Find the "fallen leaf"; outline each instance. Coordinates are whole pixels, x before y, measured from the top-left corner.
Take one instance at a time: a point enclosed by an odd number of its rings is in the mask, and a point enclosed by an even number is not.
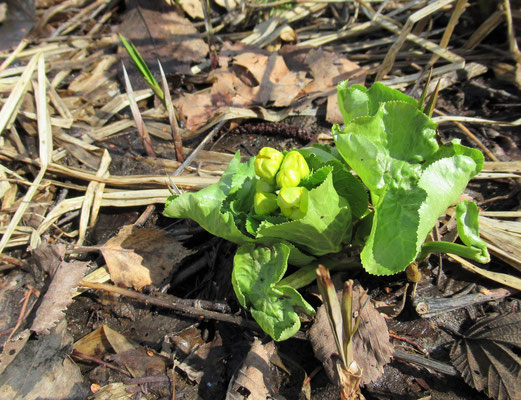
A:
[[[148,285],[159,286],[171,273],[173,268],[187,256],[193,253],[193,251],[185,249],[176,239],[162,230],[156,229],[139,229],[132,225],[127,225],[121,229],[116,236],[108,240],[101,250],[104,257],[113,282],[119,284],[139,290]]]
[[[223,366],[219,361],[225,356],[221,337],[217,331],[213,340],[209,342],[205,342],[202,337],[200,329],[191,326],[174,335],[171,340],[175,345],[176,349],[182,353],[182,361],[176,366],[185,373],[190,380],[199,383],[210,382],[211,386],[220,380],[220,375],[225,373]],[[208,386],[204,384],[205,390],[209,390]]]
[[[251,348],[244,360],[242,365],[230,382],[226,396],[226,400],[243,400],[246,398],[249,400],[265,400],[274,396],[275,392],[269,385],[271,373],[269,359],[271,355],[275,350],[274,342],[263,345],[259,339],[255,338]],[[242,394],[246,391],[249,394]]]
[[[376,380],[383,372],[383,366],[389,362],[394,349],[390,343],[387,326],[384,318],[374,307],[364,290],[359,286],[354,286],[353,291],[353,305],[361,304],[363,308],[360,313],[360,323],[358,329],[353,338],[353,345],[354,359],[362,370],[362,385]],[[313,324],[309,332],[310,339],[315,355],[323,364],[326,371],[332,382],[339,382],[333,354],[337,354],[335,342],[332,335],[329,321],[323,304],[318,310]],[[339,299],[342,291],[338,291]]]
[[[188,19],[184,18],[179,10],[168,6],[159,1],[147,2],[147,7],[136,6],[125,13],[122,23],[119,27],[119,32],[125,36],[128,40],[132,41],[147,64],[152,71],[157,70],[157,59],[159,58],[165,71],[172,73],[190,74],[190,68],[192,64],[202,62],[208,54],[208,46],[204,40],[199,37],[199,32]],[[133,69],[129,71],[132,85],[136,89],[144,88],[142,79]],[[121,45],[118,51],[118,56],[128,61],[128,56]]]
[[[82,375],[78,366],[69,359],[68,355],[73,339],[68,335],[66,322],[62,320],[48,335],[40,335],[36,338],[28,341],[23,348],[0,376],[0,399],[17,399],[22,398],[28,400],[45,398],[50,399],[86,399],[89,392],[88,387],[84,382]]]
[[[6,3],[6,7],[5,20],[0,25],[0,36],[3,40],[0,44],[0,50],[2,51],[7,50],[17,45],[27,34],[33,28],[35,20],[35,0],[7,0],[2,3]]]
[[[65,254],[66,246],[62,244],[51,244],[47,241],[42,241],[40,245],[36,249],[32,250],[32,258],[37,265],[40,269],[48,274],[52,277],[56,272],[61,264],[62,261]]]
[[[270,53],[254,46],[241,43],[231,44],[225,41],[219,54],[219,67],[208,75],[207,83],[212,83],[210,90],[202,90],[196,93],[182,95],[174,102],[184,119],[186,127],[191,130],[198,130],[217,114],[228,107],[246,108],[274,106],[298,110],[309,106],[314,99],[328,98],[329,119],[334,122],[342,122],[336,101],[336,85],[339,81],[349,78],[354,83],[362,83],[366,74],[358,65],[335,53],[322,50],[308,49],[301,49],[291,45],[284,46],[277,52]]]
[[[450,356],[453,364],[461,374],[466,383],[492,398],[499,400],[516,400],[521,398],[521,358],[518,354],[521,347],[521,312],[501,315],[494,315],[480,320],[466,331],[462,338],[456,342],[451,350]],[[515,352],[512,347],[516,348]]]
[[[204,19],[204,15],[201,1],[199,0],[178,0],[177,3],[182,8],[184,12],[188,14],[191,18],[196,19]]]
[[[18,354],[23,348],[29,339],[31,332],[29,329],[26,329],[17,334],[3,345],[3,350],[0,356],[0,376],[4,372],[8,365],[15,359]]]
[[[41,303],[36,312],[35,318],[30,329],[37,333],[49,333],[49,329],[55,326],[56,322],[64,317],[63,311],[72,303],[74,294],[87,269],[88,263],[77,261],[68,262],[62,261],[59,266],[54,275],[47,291],[44,295]]]

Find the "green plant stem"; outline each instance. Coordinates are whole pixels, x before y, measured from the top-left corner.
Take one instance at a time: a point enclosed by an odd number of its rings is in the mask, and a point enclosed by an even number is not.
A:
[[[450,242],[438,241],[434,241],[430,242],[426,242],[422,247],[420,254],[418,255],[417,260],[422,260],[426,258],[429,254],[434,253],[445,253],[454,254],[466,258],[474,260],[481,263],[485,263],[489,261],[482,254],[480,249],[459,244]]]
[[[319,264],[323,264],[331,271],[347,270],[360,269],[361,267],[359,260],[350,259],[343,262],[338,262],[335,260],[331,261],[321,258],[314,263],[301,267],[295,272],[289,275],[280,281],[279,284],[290,286],[297,290],[310,284],[316,280],[316,269]]]

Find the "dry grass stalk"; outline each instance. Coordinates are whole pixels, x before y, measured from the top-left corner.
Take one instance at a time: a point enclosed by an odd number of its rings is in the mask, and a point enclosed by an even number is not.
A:
[[[149,135],[145,125],[135,98],[134,99],[134,94],[126,69],[124,65],[122,65],[127,93],[130,107],[137,129],[139,135],[143,143],[146,152],[149,157],[157,157],[155,152]]]
[[[515,276],[502,273],[498,273],[476,266],[465,259],[453,254],[447,254],[452,258],[461,264],[464,268],[469,270],[496,282],[509,287],[519,290],[521,290],[521,279]]]
[[[376,81],[381,81],[386,74],[391,71],[397,55],[411,31],[415,23],[443,8],[455,0],[438,0],[415,12],[409,16],[406,23],[403,27],[398,39],[389,49],[376,77]]]
[[[27,40],[23,39],[4,61],[0,66],[0,72],[1,72],[7,69],[11,63],[15,60],[20,52],[23,51],[28,44]]]
[[[164,97],[164,104],[166,109],[167,109],[170,126],[175,147],[176,151],[176,160],[182,163],[184,160],[183,145],[182,140],[180,135],[174,107],[172,103],[170,92],[164,71],[160,62],[158,61],[161,77],[163,89]]]
[[[36,69],[39,55],[35,55],[27,65],[22,75],[11,92],[0,113],[0,136],[6,127],[9,129],[9,125],[13,122],[16,117],[16,114],[21,104],[23,98],[29,87],[33,73]]]
[[[100,204],[101,207],[129,207],[146,206],[152,204],[163,204],[171,193],[168,189],[152,189],[148,190],[134,190],[126,191],[104,192]],[[37,229],[32,233],[30,243],[31,247],[37,247],[40,242],[40,236],[45,232],[62,216],[70,212],[75,211],[80,209],[85,200],[85,196],[66,199],[60,202],[55,208],[50,211]]]
[[[110,119],[120,111],[126,107],[130,105],[129,99],[127,94],[119,94],[97,111],[95,116],[91,118],[90,124],[95,127],[100,127],[105,125]],[[153,91],[150,89],[142,89],[134,92],[134,98],[136,102],[138,102],[153,96]]]
[[[446,48],[449,42],[453,32],[458,22],[460,17],[464,12],[468,2],[468,0],[458,0],[454,8],[449,21],[440,42],[440,47]],[[429,67],[435,64],[437,60],[441,57],[437,54],[434,54],[428,64]]]
[[[79,230],[78,239],[76,245],[80,246],[83,244],[86,234],[88,226],[94,226],[100,206],[101,201],[97,201],[95,205],[96,209],[93,208],[95,198],[102,198],[104,187],[104,183],[94,182],[90,182],[86,192],[84,201],[82,205],[80,217]],[[107,176],[109,166],[111,162],[111,158],[108,151],[105,149],[102,156],[99,167],[96,173],[96,176],[101,177]]]
[[[34,87],[35,92],[38,120],[39,149],[40,161],[40,170],[33,183],[26,193],[20,206],[13,216],[0,242],[0,254],[4,250],[12,234],[17,226],[38,189],[38,186],[42,180],[46,172],[48,166],[51,161],[52,153],[53,149],[52,132],[47,102],[46,83],[47,79],[45,73],[45,62],[43,54],[37,56],[38,76],[38,84]]]

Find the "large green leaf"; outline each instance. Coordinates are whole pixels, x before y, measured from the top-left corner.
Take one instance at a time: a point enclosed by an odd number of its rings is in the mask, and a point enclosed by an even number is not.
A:
[[[439,217],[451,204],[455,203],[470,179],[478,173],[483,163],[483,156],[479,151],[467,148],[456,142],[439,148],[435,136],[436,124],[418,109],[415,100],[404,101],[402,93],[380,87],[373,92],[373,88],[365,91],[358,87],[348,88],[339,85],[339,101],[345,109],[346,127],[342,130],[336,125],[333,130],[337,148],[346,161],[357,173],[369,189],[374,208],[373,224],[361,255],[363,266],[370,273],[381,275],[391,274],[404,270],[410,262],[415,260],[427,236]]]
[[[165,205],[164,216],[178,218],[189,218],[195,221],[207,231],[215,235],[239,244],[249,243],[254,241],[253,237],[247,235],[238,228],[229,205],[223,209],[223,204],[231,195],[239,204],[243,198],[250,195],[250,189],[255,178],[255,174],[253,166],[253,157],[249,162],[241,163],[239,152],[230,163],[227,169],[217,184],[211,185],[197,192],[170,196]],[[245,207],[243,204],[240,208]]]
[[[383,103],[375,115],[355,118],[342,130],[337,126],[333,126],[333,132],[338,150],[345,160],[357,173],[365,185],[369,188],[374,202],[381,192],[386,190],[389,183],[395,179],[418,179],[418,166],[438,150],[438,145],[435,137],[436,129],[436,124],[412,104],[398,101]]]
[[[333,174],[333,184],[336,191],[347,200],[351,208],[353,221],[359,219],[368,212],[368,196],[365,188],[361,182],[349,170],[347,166],[343,161],[335,148],[325,149],[322,147],[306,147],[299,150],[304,156],[309,166],[314,170],[318,170],[327,166],[332,168]]]
[[[329,173],[321,185],[309,191],[308,211],[304,218],[279,224],[271,224],[265,221],[260,225],[257,231],[257,237],[261,242],[270,244],[281,240],[287,240],[311,254],[317,256],[339,252],[342,247],[342,243],[351,228],[351,213],[349,203],[338,194],[334,187],[332,173]]]
[[[418,104],[416,100],[398,91],[377,82],[369,89],[361,85],[355,84],[348,87],[348,81],[343,81],[337,86],[339,108],[343,116],[344,122],[347,125],[355,118],[363,116],[374,116],[379,109],[381,104],[390,101],[399,101],[409,103],[418,109]]]
[[[295,334],[300,328],[300,321],[297,311],[303,312],[309,315],[314,315],[314,310],[292,286],[278,284],[286,272],[288,259],[290,251],[289,247],[282,243],[277,243],[270,247],[257,247],[252,244],[240,246],[234,258],[234,266],[232,274],[232,282],[239,304],[249,310],[262,329],[274,339],[278,341],[287,339]]]

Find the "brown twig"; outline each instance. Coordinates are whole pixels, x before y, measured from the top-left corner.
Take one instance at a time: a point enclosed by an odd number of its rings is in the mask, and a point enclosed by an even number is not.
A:
[[[461,123],[457,121],[452,121],[453,125],[454,124],[467,135],[469,139],[477,145],[491,160],[496,162],[500,161],[472,132]],[[447,114],[443,112],[438,109],[435,109],[435,112],[443,116],[447,116]]]
[[[24,320],[31,311],[32,309],[32,305],[27,311],[27,307],[30,298],[33,293],[39,298],[40,293],[37,289],[30,285],[28,285],[28,289],[24,295],[24,301],[16,324],[6,341],[9,342],[10,340],[22,324]]]
[[[142,302],[173,310],[184,315],[202,319],[205,318],[234,324],[256,330],[260,329],[257,325],[238,316],[211,311],[203,309],[197,306],[202,303],[194,302],[190,306],[182,299],[178,299],[172,298],[167,301],[151,296],[140,293],[127,289],[108,284],[88,282],[82,282],[81,286],[88,288],[107,291],[125,296],[130,297]]]
[[[97,358],[87,355],[77,351],[78,350],[73,350],[73,351],[70,356],[77,358],[93,362],[106,367],[114,370],[131,377],[132,375],[127,371],[113,365]]]
[[[390,337],[404,342],[409,344],[427,356],[429,356],[427,350],[417,343],[405,337],[397,335],[394,331],[389,331],[389,335]]]

